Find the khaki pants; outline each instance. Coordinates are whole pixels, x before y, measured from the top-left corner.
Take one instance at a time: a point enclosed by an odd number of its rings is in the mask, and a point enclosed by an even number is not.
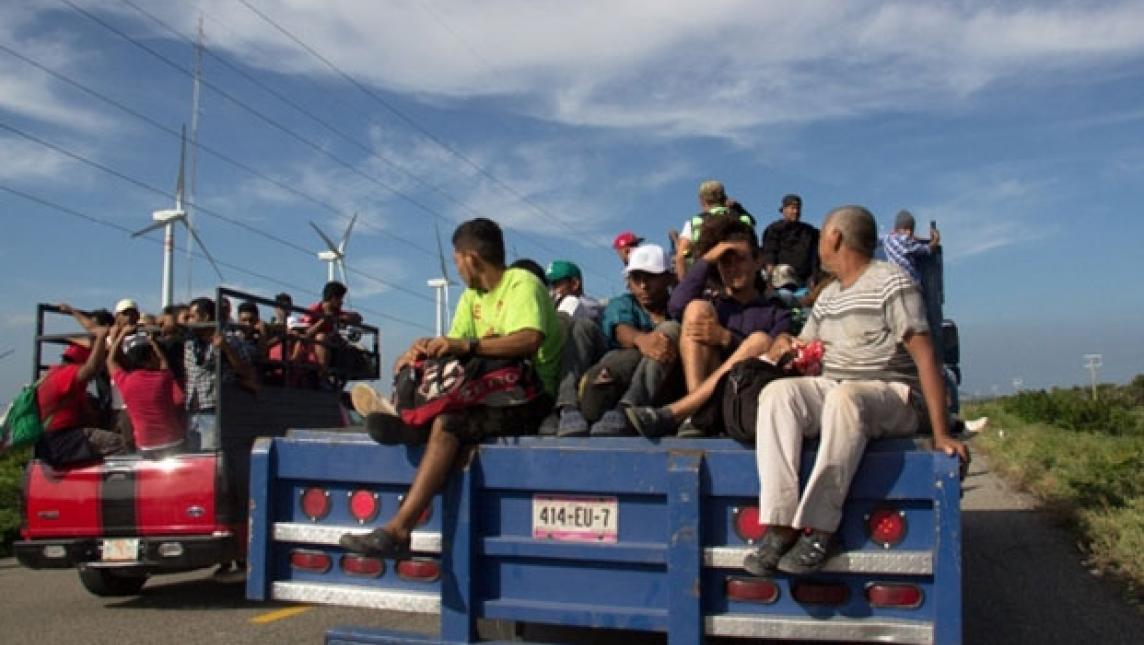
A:
[[[840,522],[843,505],[852,479],[869,439],[909,435],[917,431],[919,415],[909,403],[909,387],[903,384],[880,381],[839,381],[818,377],[801,377],[777,380],[761,390],[758,410],[756,448],[760,490],[760,524],[789,526],[835,532]],[[815,464],[800,500],[798,476],[804,438],[820,437]]]

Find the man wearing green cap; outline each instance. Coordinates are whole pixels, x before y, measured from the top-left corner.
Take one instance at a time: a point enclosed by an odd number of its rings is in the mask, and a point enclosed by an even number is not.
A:
[[[575,263],[564,260],[555,260],[547,266],[545,273],[549,286],[549,290],[557,309],[557,313],[565,313],[574,319],[581,318],[588,318],[594,321],[598,319],[602,307],[599,302],[583,293],[583,283],[581,271]]]

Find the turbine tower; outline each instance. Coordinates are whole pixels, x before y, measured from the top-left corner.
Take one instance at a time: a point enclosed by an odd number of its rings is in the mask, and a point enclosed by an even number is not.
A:
[[[339,272],[343,283],[348,287],[347,272],[345,266],[346,247],[358,216],[355,212],[339,243],[335,244],[312,220],[310,224],[327,246],[327,250],[317,252],[318,259],[327,263],[327,281],[335,281],[335,269]]]
[[[436,298],[436,336],[443,336],[450,322],[449,301],[450,303],[449,286],[456,283],[450,279],[446,263],[438,225],[434,222],[441,276],[428,280],[427,285],[435,290]]]
[[[186,129],[184,125],[182,133],[180,158],[175,197],[175,208],[153,211],[152,216],[153,224],[133,233],[132,238],[138,237],[158,228],[164,228],[164,249],[161,294],[161,307],[167,307],[173,303],[173,282],[174,228],[177,223],[181,223],[186,229],[188,234],[200,248],[218,275],[220,280],[224,279],[220,269],[207,248],[187,219],[187,213],[184,207],[184,171],[186,152]]]

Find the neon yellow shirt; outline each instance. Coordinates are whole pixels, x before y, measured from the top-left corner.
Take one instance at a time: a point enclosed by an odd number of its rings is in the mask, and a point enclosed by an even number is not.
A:
[[[546,289],[533,274],[521,269],[506,269],[500,281],[492,290],[485,292],[470,288],[463,291],[448,336],[452,338],[469,338],[476,339],[494,336],[505,336],[521,330],[533,330],[541,332],[544,338],[533,362],[547,392],[554,396],[564,342],[563,332],[558,320],[554,305]]]

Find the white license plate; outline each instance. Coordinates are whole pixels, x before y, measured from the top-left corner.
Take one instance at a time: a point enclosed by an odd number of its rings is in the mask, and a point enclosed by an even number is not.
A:
[[[101,559],[104,561],[133,561],[138,560],[139,548],[139,538],[123,538],[121,539],[108,539],[103,541]]]
[[[616,497],[582,497],[539,495],[534,495],[532,506],[532,534],[534,539],[544,539],[562,541],[604,543],[616,543],[618,539],[618,501]]]

